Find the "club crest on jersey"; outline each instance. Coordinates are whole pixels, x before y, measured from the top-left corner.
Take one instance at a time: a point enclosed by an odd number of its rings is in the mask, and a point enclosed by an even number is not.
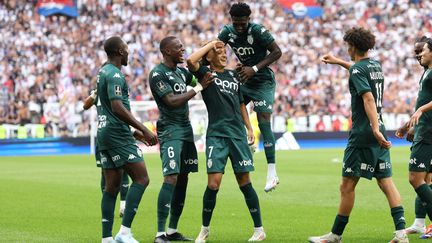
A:
[[[114,87],[115,95],[117,96],[121,96],[122,94],[121,87],[119,85],[115,85]]]
[[[172,161],[171,159],[169,165],[171,169],[174,169],[176,167],[176,163],[175,160],[172,159]]]
[[[251,36],[253,35],[248,35],[247,38],[247,42],[252,45],[254,41],[253,37]]]
[[[165,84],[163,84],[165,83],[161,81],[157,83],[157,86],[160,91],[163,91],[167,88]]]

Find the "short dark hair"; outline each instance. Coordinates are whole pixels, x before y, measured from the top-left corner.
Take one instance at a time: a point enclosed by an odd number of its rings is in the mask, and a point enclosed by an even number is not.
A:
[[[241,2],[237,2],[239,3],[234,3],[231,7],[229,13],[232,17],[249,17],[251,14],[251,10],[248,4]]]
[[[362,27],[353,27],[346,32],[343,38],[344,41],[353,46],[358,50],[361,52],[365,52],[373,48],[375,44],[375,36],[368,30]]]
[[[163,38],[160,43],[159,48],[162,53],[163,51],[167,46],[168,45],[175,39],[177,39],[177,37],[173,36],[170,36]]]
[[[119,50],[121,45],[123,42],[123,40],[118,36],[114,36],[109,38],[104,42],[104,49],[108,57],[113,57],[118,55],[119,54],[118,50]]]
[[[432,38],[426,38],[424,42],[428,47],[429,50],[432,51]]]
[[[414,43],[426,43],[427,39],[430,39],[425,36],[422,36],[418,38],[417,37]]]

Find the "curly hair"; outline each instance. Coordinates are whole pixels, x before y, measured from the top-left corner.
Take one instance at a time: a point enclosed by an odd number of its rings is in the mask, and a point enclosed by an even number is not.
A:
[[[362,52],[366,52],[374,47],[375,43],[375,36],[368,30],[362,27],[353,27],[346,32],[343,38],[344,41],[353,46],[359,51]]]
[[[232,17],[249,17],[251,14],[251,10],[248,4],[241,2],[237,2],[239,3],[234,3],[231,7],[229,13]]]

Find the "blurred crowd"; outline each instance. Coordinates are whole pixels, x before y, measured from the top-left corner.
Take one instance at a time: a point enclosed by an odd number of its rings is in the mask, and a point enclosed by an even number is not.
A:
[[[176,35],[183,41],[188,55],[198,47],[202,41],[216,38],[222,26],[230,22],[228,11],[232,0],[149,0],[135,1],[85,0],[78,1],[79,17],[75,18],[60,16],[43,17],[38,14],[34,2],[21,0],[9,0],[0,5],[0,124],[14,124],[37,123],[56,125],[62,136],[85,135],[89,132],[89,112],[82,111],[82,102],[95,86],[95,79],[98,69],[106,59],[102,46],[105,38],[120,34],[129,45],[131,62],[124,69],[130,88],[131,100],[144,101],[152,99],[148,83],[148,73],[161,59],[159,52],[159,40],[168,35]],[[276,116],[288,118],[315,115],[337,115],[350,116],[350,97],[347,82],[348,72],[340,67],[323,64],[319,57],[329,52],[348,59],[342,38],[345,31],[351,27],[360,25],[369,28],[376,36],[376,46],[371,55],[382,63],[385,76],[384,110],[388,113],[408,114],[413,111],[422,69],[414,57],[413,46],[415,38],[432,33],[432,2],[427,0],[325,0],[317,1],[324,9],[323,17],[317,19],[297,18],[288,12],[276,1],[254,1],[248,1],[252,9],[251,21],[263,24],[270,30],[283,52],[282,58],[272,66],[278,83],[274,111]],[[235,66],[236,60],[233,53],[229,52],[231,66]]]

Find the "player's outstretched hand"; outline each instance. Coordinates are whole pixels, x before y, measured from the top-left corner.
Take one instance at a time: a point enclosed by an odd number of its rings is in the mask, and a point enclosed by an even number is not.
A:
[[[406,140],[410,142],[413,142],[414,138],[414,127],[411,127],[408,131],[407,133]]]
[[[407,123],[403,125],[399,128],[397,130],[395,133],[395,136],[399,138],[404,138],[404,137],[407,133],[409,129],[409,124]]]
[[[409,127],[413,127],[419,123],[419,120],[423,113],[419,108],[411,117],[409,123]]]
[[[203,89],[206,89],[210,84],[214,82],[215,78],[212,74],[213,73],[207,72],[203,77],[200,83],[202,85]]]
[[[145,130],[141,131],[135,131],[134,136],[136,139],[142,142],[147,146],[153,146],[157,144],[158,142],[157,136],[149,130],[146,128]],[[138,135],[135,135],[136,134]]]
[[[333,53],[328,53],[321,57],[321,61],[327,64],[337,64],[339,60],[339,59],[332,54]]]
[[[384,148],[389,149],[391,146],[391,142],[386,140],[386,139],[382,133],[378,130],[373,132],[374,136],[377,140],[380,146]]]

